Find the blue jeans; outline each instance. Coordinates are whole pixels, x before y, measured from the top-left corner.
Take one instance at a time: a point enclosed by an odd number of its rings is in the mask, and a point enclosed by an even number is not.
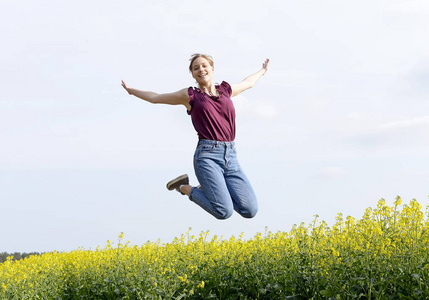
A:
[[[200,188],[192,187],[189,198],[209,213],[218,219],[227,219],[232,215],[233,210],[237,211],[240,215],[246,218],[251,218],[256,215],[258,208],[257,199],[248,179],[242,170],[237,159],[235,144],[234,142],[223,142],[207,140],[199,140],[194,157],[194,167],[197,178],[201,186]]]

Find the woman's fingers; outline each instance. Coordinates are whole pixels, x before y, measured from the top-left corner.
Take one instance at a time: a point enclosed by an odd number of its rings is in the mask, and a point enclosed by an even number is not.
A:
[[[267,58],[263,64],[263,68],[266,69],[267,69],[269,62],[269,58],[268,60]]]
[[[121,81],[122,83],[121,84],[125,90],[129,93],[127,84],[122,80]]]
[[[126,81],[120,80],[123,82],[121,84],[123,88],[127,91],[128,94],[131,94],[129,90],[128,89],[128,85],[124,82]]]

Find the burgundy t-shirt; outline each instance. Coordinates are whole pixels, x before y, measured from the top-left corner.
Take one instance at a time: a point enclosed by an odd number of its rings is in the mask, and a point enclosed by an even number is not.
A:
[[[219,96],[211,96],[203,92],[198,88],[191,87],[188,89],[189,99],[189,103],[191,106],[191,111],[187,111],[191,117],[194,127],[198,134],[199,140],[205,139],[219,141],[230,142],[235,140],[235,133],[236,129],[235,124],[235,109],[231,98],[232,91],[231,87],[227,82],[223,81],[220,85],[215,86],[218,92]]]

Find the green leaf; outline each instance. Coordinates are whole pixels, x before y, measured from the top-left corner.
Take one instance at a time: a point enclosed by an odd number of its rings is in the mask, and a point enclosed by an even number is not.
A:
[[[176,300],[178,300],[182,299],[188,295],[185,293],[183,293],[177,297],[176,296]]]
[[[321,295],[326,297],[330,297],[334,296],[334,295],[333,291],[329,289],[324,289],[326,290],[321,290],[320,293]]]
[[[415,273],[411,275],[412,277],[418,281],[419,281],[420,277],[420,275],[419,274],[415,274]]]

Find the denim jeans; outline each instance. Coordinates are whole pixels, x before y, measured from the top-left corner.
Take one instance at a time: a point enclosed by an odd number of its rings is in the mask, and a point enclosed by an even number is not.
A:
[[[252,218],[257,214],[258,206],[256,196],[250,183],[240,166],[238,161],[234,142],[223,142],[207,140],[199,140],[194,156],[194,167],[196,175],[201,187],[192,187],[189,198],[209,213],[218,219],[227,219],[232,215],[233,210],[237,211],[240,215],[246,218]]]

